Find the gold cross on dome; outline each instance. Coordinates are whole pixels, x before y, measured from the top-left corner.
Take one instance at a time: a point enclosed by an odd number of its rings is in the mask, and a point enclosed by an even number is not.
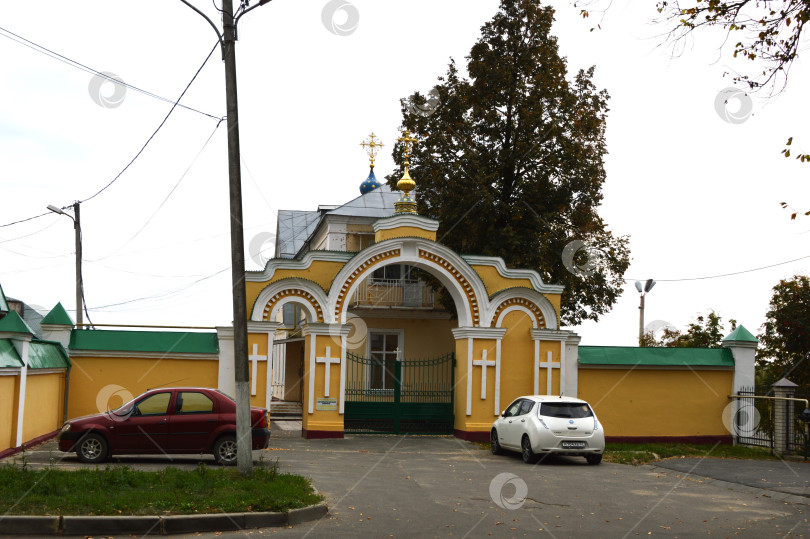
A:
[[[414,137],[411,137],[409,130],[405,130],[403,136],[397,139],[398,142],[402,142],[404,144],[405,162],[406,166],[407,166],[412,149],[414,143],[418,142],[418,139]]]
[[[370,160],[370,164],[371,168],[374,168],[374,161],[376,156],[379,152],[379,149],[385,145],[383,143],[379,142],[379,138],[372,132],[360,145],[364,148]]]

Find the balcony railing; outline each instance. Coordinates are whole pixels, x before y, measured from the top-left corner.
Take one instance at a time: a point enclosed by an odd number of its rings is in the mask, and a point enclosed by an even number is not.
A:
[[[374,308],[379,307],[393,307],[423,309],[432,309],[434,305],[434,291],[422,281],[407,279],[381,279],[369,278],[361,283],[352,301],[354,307]]]

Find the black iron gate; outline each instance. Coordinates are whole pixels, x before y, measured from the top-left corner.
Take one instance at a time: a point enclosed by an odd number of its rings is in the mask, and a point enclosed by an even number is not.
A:
[[[377,358],[367,358],[348,353],[347,358],[344,422],[345,433],[424,434],[452,434],[454,421],[453,406],[453,395],[455,358],[453,353],[431,359],[407,359],[394,361]]]

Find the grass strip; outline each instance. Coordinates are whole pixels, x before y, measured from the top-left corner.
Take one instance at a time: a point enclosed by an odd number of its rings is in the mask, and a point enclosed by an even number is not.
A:
[[[640,465],[668,458],[691,457],[700,457],[738,459],[769,460],[777,460],[775,456],[771,455],[769,449],[763,447],[735,446],[722,444],[715,446],[707,444],[657,443],[610,443],[606,445],[603,461],[623,464]]]
[[[195,470],[181,470],[171,467],[155,472],[140,471],[121,466],[70,471],[53,469],[33,470],[8,465],[0,469],[0,514],[35,515],[158,515],[233,512],[270,511],[281,512],[322,502],[322,496],[315,494],[308,479],[295,475],[278,473],[275,467],[255,467],[251,477],[241,477],[234,468],[212,468],[201,463]]]

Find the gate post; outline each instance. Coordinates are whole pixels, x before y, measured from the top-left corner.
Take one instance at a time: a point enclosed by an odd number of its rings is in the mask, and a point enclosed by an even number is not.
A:
[[[302,331],[305,338],[305,350],[303,384],[303,396],[302,437],[307,438],[344,438],[344,412],[346,368],[346,338],[354,327],[350,324],[338,324],[310,323],[303,326]]]
[[[774,451],[777,455],[781,455],[787,451],[790,438],[793,434],[793,401],[780,401],[778,400],[774,402],[774,423],[773,446]],[[789,398],[793,397],[794,390],[798,385],[784,378],[772,385],[775,397]]]

